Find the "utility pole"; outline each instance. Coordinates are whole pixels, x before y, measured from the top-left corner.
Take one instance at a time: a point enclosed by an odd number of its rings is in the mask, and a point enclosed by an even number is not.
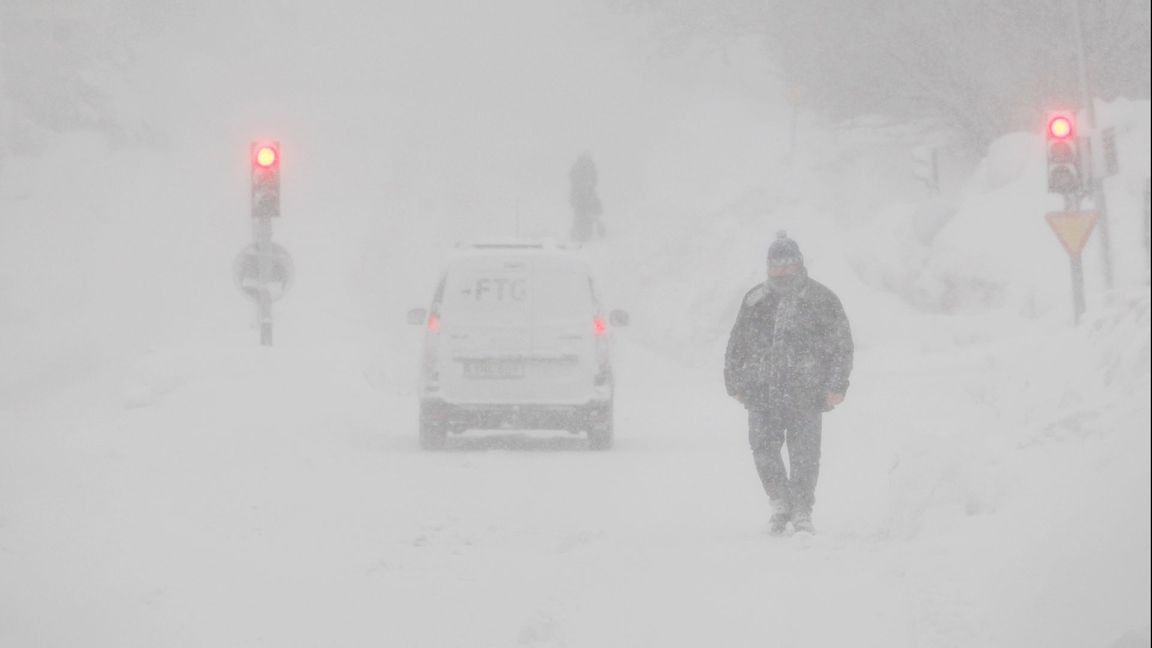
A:
[[[1149,240],[1152,235],[1152,179],[1146,179],[1146,186],[1144,194],[1144,244],[1146,255],[1146,269],[1152,273],[1152,241]],[[1152,283],[1152,277],[1149,277],[1149,283]]]
[[[1098,173],[1094,163],[1094,148],[1092,144],[1097,127],[1094,105],[1095,101],[1087,70],[1082,4],[1082,0],[1071,0],[1074,5],[1076,50],[1078,66],[1079,86],[1081,98],[1081,106],[1087,121],[1085,131],[1083,161],[1086,179],[1089,183],[1095,211],[1098,215],[1098,227],[1100,235],[1106,289],[1111,289],[1114,284],[1109,228],[1104,183],[1104,173]]]

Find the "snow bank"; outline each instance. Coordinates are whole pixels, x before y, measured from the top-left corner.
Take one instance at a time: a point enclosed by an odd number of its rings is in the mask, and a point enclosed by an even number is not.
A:
[[[1050,197],[1044,191],[1043,138],[1029,134],[1015,134],[997,140],[971,179],[964,199],[959,208],[932,243],[929,260],[916,284],[917,296],[922,302],[947,312],[970,312],[1005,307],[1012,311],[1031,316],[1050,311],[1068,293],[1062,282],[1068,280],[1066,255],[1050,231],[1042,214],[1055,208]]]
[[[1063,200],[1046,192],[1045,143],[1041,135],[1017,132],[995,141],[971,178],[955,214],[932,243],[929,263],[916,284],[920,300],[951,313],[1001,308],[1030,317],[1069,312],[1070,295],[1068,258],[1044,219],[1045,212],[1063,210]],[[1105,181],[1108,198],[1110,235],[1116,286],[1127,286],[1144,281],[1148,275],[1143,244],[1143,197],[1149,169],[1150,105],[1147,101],[1119,101],[1102,106],[1098,119],[1102,127],[1113,127],[1117,134],[1120,174]],[[1101,232],[1096,230],[1084,253],[1085,272],[1090,301],[1103,294]]]
[[[887,517],[877,531],[899,542],[910,576],[928,590],[943,579],[959,584],[945,604],[970,616],[980,607],[997,611],[972,617],[995,645],[1112,645],[1113,639],[1146,635],[1150,567],[1149,482],[1149,294],[1147,288],[1116,294],[1078,329],[1029,330],[962,345],[945,355],[953,364],[945,376],[926,374],[906,411],[907,420],[893,422]],[[927,616],[940,614],[940,601],[925,606]],[[1078,623],[1052,623],[1062,615],[1074,615]]]

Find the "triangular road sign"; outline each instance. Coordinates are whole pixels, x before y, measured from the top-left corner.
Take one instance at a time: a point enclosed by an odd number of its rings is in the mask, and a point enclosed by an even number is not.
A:
[[[1046,218],[1050,226],[1070,256],[1074,258],[1079,257],[1089,238],[1099,217],[1098,212],[1086,211],[1080,211],[1066,212],[1047,212]]]

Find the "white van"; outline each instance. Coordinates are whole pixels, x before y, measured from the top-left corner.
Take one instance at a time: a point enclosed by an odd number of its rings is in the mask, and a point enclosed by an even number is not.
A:
[[[542,243],[478,243],[462,249],[450,261],[440,279],[429,308],[409,311],[408,322],[425,327],[420,393],[420,442],[425,449],[441,449],[448,434],[473,429],[555,429],[587,433],[592,449],[609,449],[613,439],[613,375],[611,361],[611,327],[627,325],[627,313],[615,311],[606,319],[598,300],[590,267],[570,251]]]

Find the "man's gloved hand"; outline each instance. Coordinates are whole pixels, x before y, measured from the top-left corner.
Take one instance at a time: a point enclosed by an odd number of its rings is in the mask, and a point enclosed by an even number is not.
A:
[[[729,396],[736,400],[742,404],[746,404],[748,400],[746,390],[737,388],[729,391]]]

